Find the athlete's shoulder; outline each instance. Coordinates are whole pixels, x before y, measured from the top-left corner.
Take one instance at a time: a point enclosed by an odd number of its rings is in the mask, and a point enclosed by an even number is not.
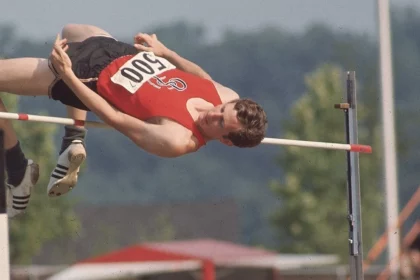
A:
[[[219,83],[213,80],[212,79],[213,84],[214,84],[219,95],[223,103],[227,102],[240,98],[240,97],[237,92],[236,92],[230,88],[227,87],[222,85]]]

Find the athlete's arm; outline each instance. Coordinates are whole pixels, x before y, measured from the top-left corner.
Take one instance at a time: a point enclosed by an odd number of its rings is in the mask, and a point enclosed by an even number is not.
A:
[[[171,50],[167,50],[169,51],[162,56],[167,59],[169,61],[179,69],[183,71],[197,76],[205,79],[212,80],[211,76],[200,67],[196,64],[182,57],[178,54]]]
[[[120,112],[113,107],[104,99],[101,96],[94,92],[79,80],[72,71],[62,75],[61,78],[80,100],[87,107],[102,120],[109,125],[113,126],[114,120]]]
[[[171,158],[181,156],[193,152],[197,150],[197,144],[188,137],[179,134],[173,127],[148,123],[122,113],[120,113],[114,123],[114,128],[118,130],[132,140],[139,147],[152,154],[163,157]]]
[[[69,87],[86,106],[102,120],[106,123],[122,133],[133,141],[137,145],[146,151],[155,155],[163,157],[177,157],[196,150],[196,146],[193,141],[185,137],[175,138],[176,132],[172,131],[169,127],[147,123],[123,113],[112,107],[107,101],[87,87],[71,72],[63,77],[63,79]]]
[[[138,50],[145,51],[152,51],[155,55],[163,57],[169,61],[179,69],[183,71],[200,77],[205,79],[212,80],[211,76],[200,67],[196,64],[182,57],[175,52],[171,50],[158,40],[155,34],[151,35],[140,33],[134,37],[134,45]]]

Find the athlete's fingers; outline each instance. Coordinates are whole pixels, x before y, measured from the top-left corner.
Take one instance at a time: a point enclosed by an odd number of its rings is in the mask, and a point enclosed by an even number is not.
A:
[[[137,50],[141,51],[145,51],[148,52],[152,51],[152,48],[145,46],[141,44],[134,44],[134,46]]]
[[[62,39],[58,41],[57,40],[55,44],[54,45],[54,49],[56,49],[59,53],[59,50],[63,50],[67,47],[68,49],[67,40],[68,39]]]
[[[63,46],[66,44],[67,44],[67,39],[65,38],[61,39],[61,37],[60,33],[58,33],[55,40],[54,45]]]
[[[60,39],[59,35],[57,35],[56,40],[53,46],[53,49],[57,51],[59,54],[59,48],[60,50],[63,46],[63,40]]]
[[[60,56],[61,57],[59,53],[54,49],[51,55],[55,61],[56,61],[60,60]]]
[[[134,39],[135,39],[135,42],[138,43],[144,43],[145,42],[143,38],[140,34],[137,34]]]
[[[53,47],[53,53],[57,53],[58,54],[59,53],[59,49],[61,49],[61,47],[56,44],[54,44]]]
[[[60,46],[64,52],[66,52],[68,48],[67,41],[65,38],[64,41],[63,39]]]
[[[135,37],[135,39],[143,41],[145,41],[145,36],[144,35],[146,34],[142,33],[138,33]]]
[[[55,40],[55,44],[57,44],[60,40],[61,38],[60,33],[58,33]]]
[[[57,54],[61,54],[62,50],[63,51],[61,46],[58,44],[54,44],[53,49]]]
[[[147,34],[141,33],[139,37],[142,40],[150,46],[151,45],[153,41],[151,36]]]
[[[149,43],[144,40],[143,38],[139,38],[139,39],[135,41],[134,45],[137,46],[135,45],[146,47],[151,47]]]
[[[137,39],[141,39],[143,37],[144,33],[137,33],[134,37],[135,41]]]
[[[53,62],[57,61],[57,54],[55,50],[54,49],[51,53],[50,57],[52,62],[55,63]]]
[[[146,42],[150,45],[152,44],[153,40],[152,36],[148,35],[150,34],[145,34],[145,38]]]
[[[67,44],[67,39],[65,38],[61,40],[60,41],[60,45],[63,46]]]
[[[64,61],[66,60],[66,55],[67,57],[66,51],[68,47],[69,46],[60,47],[62,46],[54,45],[53,51],[54,57],[55,55],[56,60],[65,62]]]

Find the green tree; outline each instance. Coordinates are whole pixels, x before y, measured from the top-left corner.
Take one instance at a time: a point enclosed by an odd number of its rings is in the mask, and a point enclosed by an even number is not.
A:
[[[279,159],[279,163],[284,171],[283,180],[272,182],[270,187],[281,202],[281,208],[276,211],[273,217],[273,222],[279,233],[279,240],[282,244],[280,248],[282,252],[306,253],[330,253],[340,255],[343,261],[347,260],[348,252],[347,192],[346,173],[346,154],[340,151],[327,150],[292,147],[283,148]],[[333,104],[341,102],[344,96],[344,72],[334,65],[324,65],[305,78],[307,92],[295,104],[292,110],[292,119],[286,123],[284,138],[343,143],[345,139],[344,118],[341,111],[333,110]],[[364,248],[369,248],[377,236],[381,223],[381,199],[377,182],[380,163],[378,153],[368,155],[360,154],[360,161],[362,202],[362,224]],[[379,130],[374,120],[376,115],[368,111],[365,105],[358,103],[359,133],[359,142],[372,145],[375,151],[378,146],[378,139]]]
[[[47,197],[46,189],[51,171],[54,167],[56,155],[53,141],[56,130],[55,126],[49,124],[14,122],[13,124],[24,151],[27,157],[32,159],[40,165],[40,179],[34,189],[29,206],[25,214],[10,220],[9,227],[10,241],[11,263],[16,264],[21,264],[30,263],[32,258],[39,252],[45,242],[57,237],[67,237],[71,238],[79,226],[79,223],[74,214],[71,207],[72,203],[66,198],[51,199]],[[1,94],[1,98],[5,103],[9,111],[17,112],[18,107],[18,97],[10,94]]]

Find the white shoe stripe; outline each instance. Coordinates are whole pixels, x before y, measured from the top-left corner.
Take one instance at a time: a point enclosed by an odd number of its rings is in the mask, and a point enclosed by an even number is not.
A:
[[[29,198],[25,199],[17,199],[13,198],[14,203],[15,201],[18,202],[25,202],[29,201]]]
[[[13,201],[13,205],[17,204],[18,205],[27,205],[29,202],[29,200],[21,202],[17,201]]]

